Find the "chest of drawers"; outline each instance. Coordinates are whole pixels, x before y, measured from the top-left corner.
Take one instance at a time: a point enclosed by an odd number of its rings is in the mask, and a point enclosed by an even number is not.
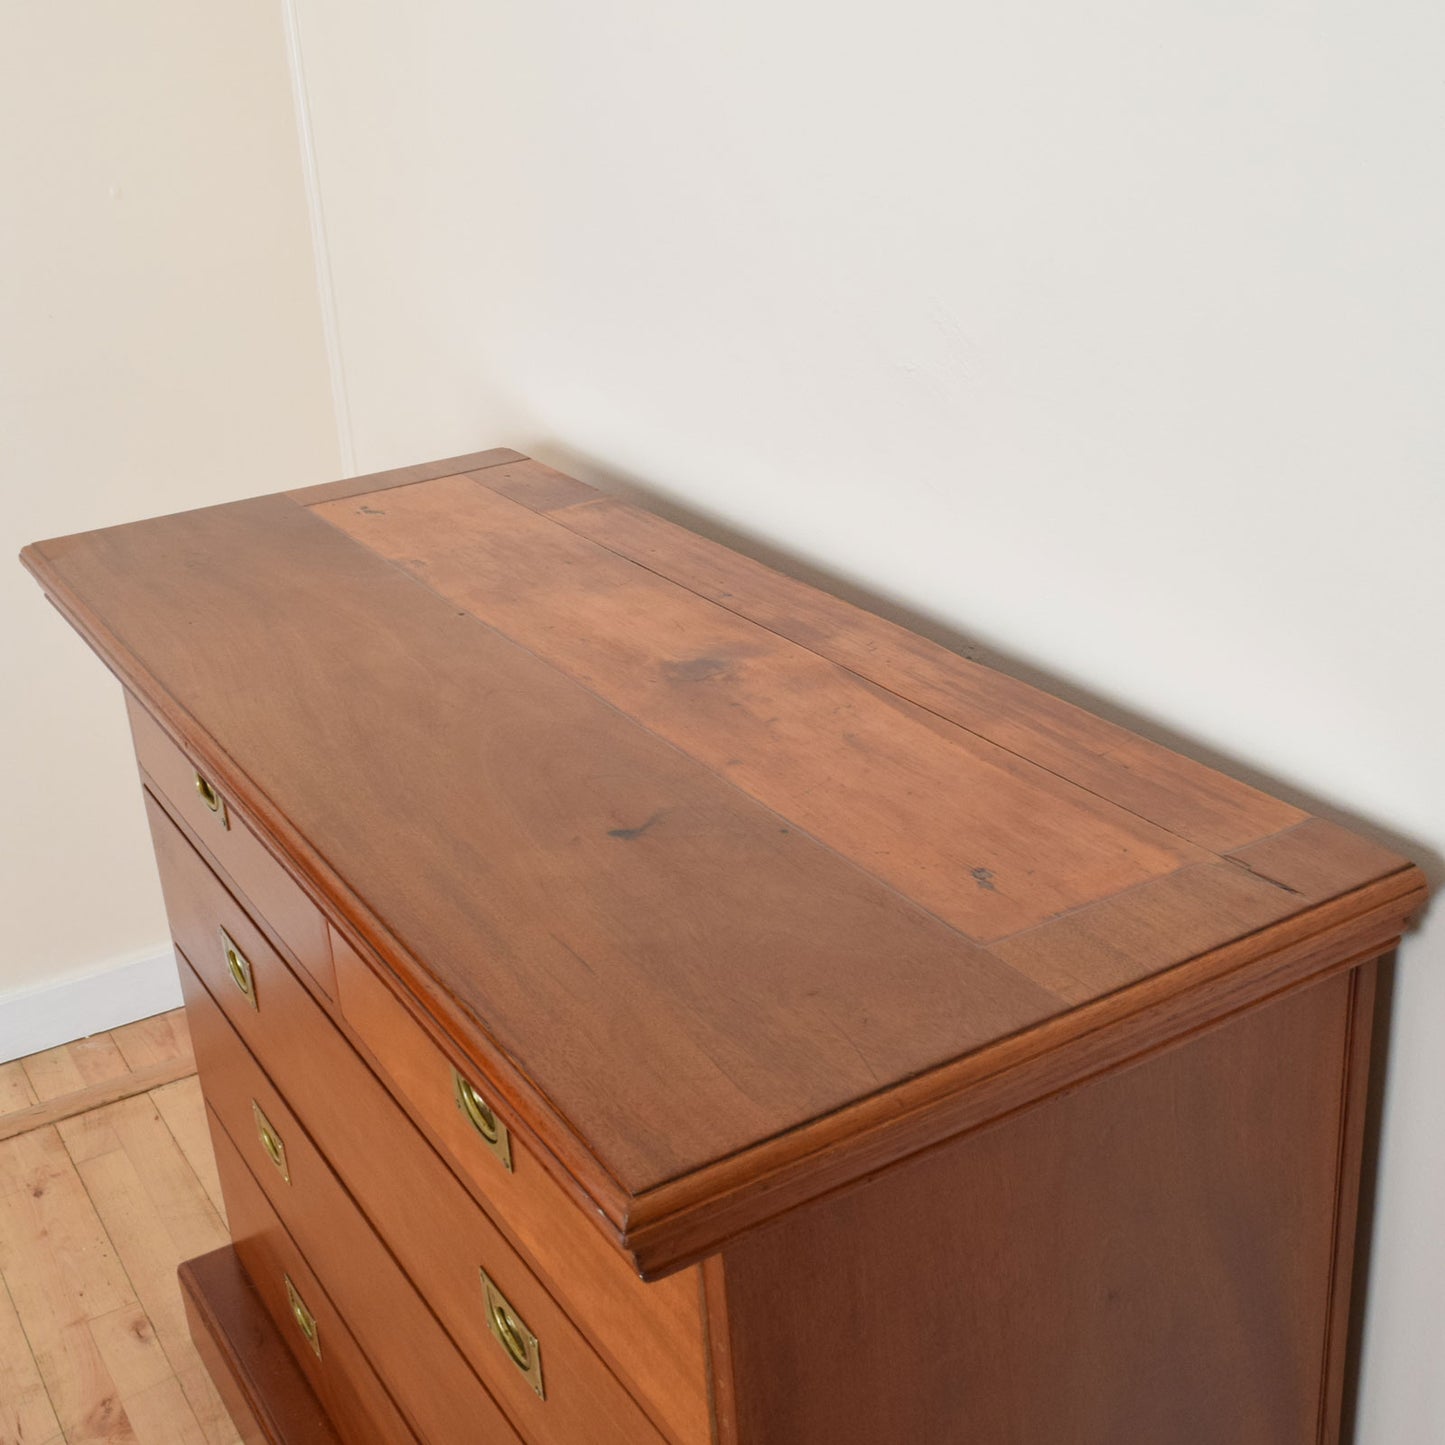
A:
[[[1293,1445],[1338,1439],[1376,969],[1425,897],[1419,871],[1378,846],[516,454],[501,450],[39,543],[23,556],[55,604],[123,682],[234,1243],[181,1271],[198,1343],[248,1440],[497,1445]]]

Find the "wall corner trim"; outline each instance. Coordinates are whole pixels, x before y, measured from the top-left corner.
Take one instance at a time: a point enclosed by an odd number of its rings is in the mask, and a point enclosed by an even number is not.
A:
[[[357,468],[345,367],[339,328],[339,317],[311,115],[309,92],[305,71],[300,20],[296,0],[283,0],[282,9],[288,68],[292,86],[297,138],[313,251],[313,256],[340,456],[345,477],[356,474]]]
[[[168,946],[139,956],[126,955],[80,974],[35,987],[0,993],[0,1064],[182,1006],[183,1001],[174,953]]]

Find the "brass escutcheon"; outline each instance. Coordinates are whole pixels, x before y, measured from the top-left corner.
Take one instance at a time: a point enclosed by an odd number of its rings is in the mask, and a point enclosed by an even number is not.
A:
[[[509,1132],[480,1093],[455,1067],[452,1072],[454,1095],[457,1106],[486,1144],[509,1172],[513,1169]]]
[[[194,781],[197,792],[206,808],[217,816],[223,828],[229,828],[229,818],[224,800],[212,784],[198,771],[194,771]]]
[[[259,1008],[251,965],[224,927],[219,927],[219,933],[223,954],[228,974],[237,988],[247,1000],[254,1010]]]
[[[284,1279],[290,1310],[295,1323],[317,1357],[321,1358],[321,1351],[317,1321],[302,1299],[288,1275]]]
[[[489,1329],[512,1361],[524,1374],[540,1399],[546,1399],[542,1372],[539,1341],[517,1314],[483,1268],[480,1272],[484,1291]]]
[[[261,1145],[273,1165],[289,1185],[291,1179],[284,1143],[262,1110],[258,1102],[253,1099],[252,1104],[254,1120]]]

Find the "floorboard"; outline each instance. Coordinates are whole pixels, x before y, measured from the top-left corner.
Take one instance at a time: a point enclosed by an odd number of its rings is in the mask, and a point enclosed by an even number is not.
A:
[[[25,1110],[38,1102],[34,1091],[24,1070],[22,1061],[17,1060],[0,1066],[0,1117]]]
[[[64,1120],[99,1106],[164,1085],[194,1073],[194,1060],[183,1010],[176,1010],[0,1065],[0,1140]]]
[[[219,1246],[227,1237],[215,1172],[183,1014],[164,1015],[0,1066],[0,1445],[240,1445],[237,1435],[191,1343],[176,1277],[178,1263]],[[67,1113],[67,1100],[79,1107],[98,1093],[107,1099],[101,1106]],[[30,1128],[38,1104],[60,1114]]]

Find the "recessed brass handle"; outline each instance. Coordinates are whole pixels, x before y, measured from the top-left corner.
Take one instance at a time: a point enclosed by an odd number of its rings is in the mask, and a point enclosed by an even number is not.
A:
[[[229,829],[229,818],[224,800],[211,782],[198,771],[194,771],[194,781],[197,792],[206,808],[217,816],[222,827]]]
[[[259,1008],[251,965],[224,927],[219,927],[219,934],[227,972],[236,987],[246,999],[252,1008]]]
[[[253,1114],[259,1140],[267,1156],[286,1182],[290,1184],[291,1178],[284,1143],[265,1115],[258,1103],[253,1099],[252,1104]]]
[[[542,1373],[540,1345],[536,1337],[516,1313],[483,1268],[480,1272],[484,1291],[489,1329],[517,1368],[523,1372],[539,1398],[546,1399]]]
[[[319,1360],[321,1354],[318,1325],[314,1316],[305,1304],[288,1275],[284,1279],[291,1315],[299,1330]]]
[[[460,1111],[508,1171],[513,1169],[509,1132],[477,1089],[454,1067],[452,1073],[455,1102]]]

